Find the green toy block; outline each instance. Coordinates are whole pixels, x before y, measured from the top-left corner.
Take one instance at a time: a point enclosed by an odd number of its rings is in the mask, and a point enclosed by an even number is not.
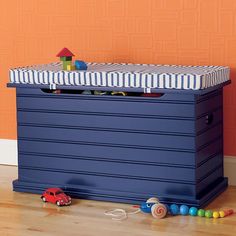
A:
[[[69,65],[72,66],[72,61],[63,61],[63,70],[67,70],[67,66]]]
[[[60,57],[60,60],[63,61],[72,61],[72,57]]]

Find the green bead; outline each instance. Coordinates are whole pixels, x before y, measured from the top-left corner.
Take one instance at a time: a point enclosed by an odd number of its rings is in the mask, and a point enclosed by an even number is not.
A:
[[[203,209],[199,209],[197,214],[199,215],[197,216],[204,217],[205,215],[205,211]]]
[[[210,218],[214,217],[213,216],[213,212],[210,210],[206,210],[205,213],[205,217]]]

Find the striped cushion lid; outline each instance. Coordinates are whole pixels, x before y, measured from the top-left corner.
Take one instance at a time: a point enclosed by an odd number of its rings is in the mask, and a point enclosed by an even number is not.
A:
[[[39,65],[16,68],[10,70],[10,82],[13,83],[31,84],[54,85],[87,86],[105,87],[136,88],[151,89],[153,88],[197,90],[204,89],[214,86],[229,80],[229,67],[221,66],[192,66],[170,65],[137,64],[113,63],[87,63],[88,67],[88,71],[63,71],[61,62],[43,65]]]

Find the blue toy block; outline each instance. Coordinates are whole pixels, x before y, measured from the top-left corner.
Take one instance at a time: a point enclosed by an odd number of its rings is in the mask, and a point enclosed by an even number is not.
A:
[[[76,60],[75,62],[75,66],[76,70],[87,70],[87,65],[84,61]]]

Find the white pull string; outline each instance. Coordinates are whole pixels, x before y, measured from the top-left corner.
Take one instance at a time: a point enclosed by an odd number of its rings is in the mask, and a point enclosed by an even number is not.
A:
[[[105,215],[113,217],[112,218],[112,220],[116,220],[119,221],[124,220],[128,218],[128,215],[136,214],[141,211],[140,210],[139,208],[138,210],[131,212],[127,212],[123,209],[116,209],[112,210],[109,210],[104,213]]]

